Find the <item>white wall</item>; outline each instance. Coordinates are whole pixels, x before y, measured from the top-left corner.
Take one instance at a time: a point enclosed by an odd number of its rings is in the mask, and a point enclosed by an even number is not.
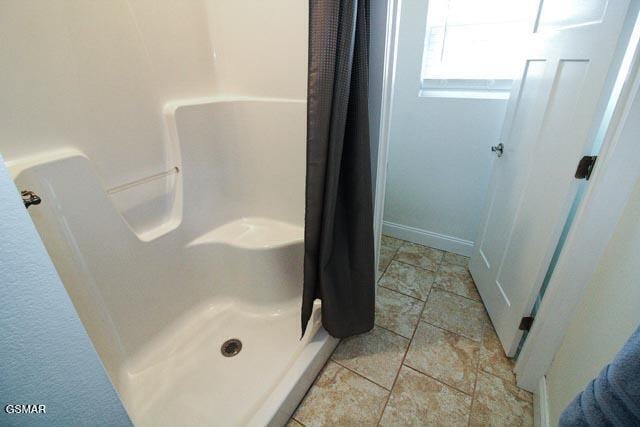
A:
[[[0,156],[0,270],[0,298],[2,305],[0,312],[0,413],[0,425],[130,425],[127,415],[119,400],[30,219]],[[46,404],[46,414],[17,415],[4,413],[5,404]]]
[[[606,364],[610,362],[635,329],[640,325],[640,234],[640,182],[638,182],[633,195],[629,201],[623,215],[594,275],[588,284],[586,292],[568,329],[562,344],[556,355],[547,376],[546,374],[551,422],[555,425],[562,411],[566,406]]]
[[[469,254],[476,234],[494,156],[489,148],[498,141],[506,108],[506,100],[436,98],[419,97],[420,72],[425,31],[427,1],[407,0],[402,2],[397,69],[392,118],[389,162],[384,215],[385,233],[449,250]]]

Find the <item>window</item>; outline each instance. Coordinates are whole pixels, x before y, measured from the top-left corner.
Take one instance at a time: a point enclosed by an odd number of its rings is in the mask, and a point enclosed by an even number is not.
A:
[[[519,73],[522,63],[518,54],[524,39],[531,27],[531,0],[428,0],[427,23],[421,74],[421,83],[423,94],[428,96],[431,91],[448,91],[467,92],[472,91],[493,92],[507,94],[511,87],[511,80]]]

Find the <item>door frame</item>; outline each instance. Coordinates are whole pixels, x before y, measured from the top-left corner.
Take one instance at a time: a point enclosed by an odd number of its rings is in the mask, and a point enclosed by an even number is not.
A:
[[[632,138],[622,138],[622,131],[628,123],[627,119],[634,104],[640,104],[640,47],[637,40],[640,35],[640,14],[636,21],[630,40],[630,47],[634,49],[628,72],[607,131],[591,181],[577,214],[559,258],[534,323],[515,366],[518,386],[537,394],[540,381],[548,370],[589,281],[612,235],[635,185],[640,179],[640,169],[633,163],[633,159],[640,158],[640,145]],[[399,20],[402,0],[387,0],[387,14],[380,122],[374,205],[374,219],[375,259],[378,266],[381,242],[390,140],[391,121],[397,53]]]
[[[378,154],[376,170],[376,180],[374,200],[374,214],[373,223],[374,231],[375,255],[376,283],[380,273],[378,268],[383,224],[384,204],[386,191],[387,171],[387,165],[389,154],[391,123],[397,53],[399,24],[399,16],[401,8],[401,0],[382,0],[387,2],[387,10],[385,30],[385,50],[383,58],[382,93],[380,107],[380,118],[378,146]]]

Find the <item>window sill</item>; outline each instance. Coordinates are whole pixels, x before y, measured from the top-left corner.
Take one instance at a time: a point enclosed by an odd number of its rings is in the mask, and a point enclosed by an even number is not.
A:
[[[432,98],[476,99],[497,100],[505,100],[509,99],[510,91],[504,91],[464,90],[431,89],[421,89],[418,95],[419,97]]]

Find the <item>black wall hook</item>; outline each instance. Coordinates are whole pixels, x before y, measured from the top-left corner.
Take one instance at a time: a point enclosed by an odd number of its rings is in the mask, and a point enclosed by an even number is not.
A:
[[[32,205],[37,205],[41,203],[41,198],[36,194],[32,191],[21,191],[21,194],[23,202],[25,206],[25,208],[29,208]]]

